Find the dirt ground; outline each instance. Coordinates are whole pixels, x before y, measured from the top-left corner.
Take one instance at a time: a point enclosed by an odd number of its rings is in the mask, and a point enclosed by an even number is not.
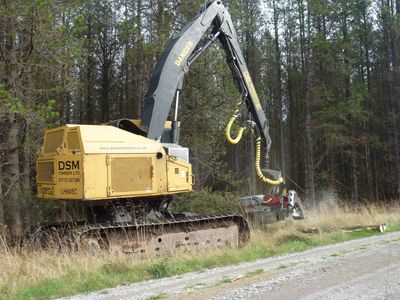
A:
[[[204,272],[192,273],[175,277],[148,281],[106,290],[100,292],[68,298],[72,300],[95,299],[109,300],[120,299],[280,299],[400,299],[400,233],[398,232],[316,248],[303,252],[284,256],[258,260],[254,262],[219,268],[211,269]]]

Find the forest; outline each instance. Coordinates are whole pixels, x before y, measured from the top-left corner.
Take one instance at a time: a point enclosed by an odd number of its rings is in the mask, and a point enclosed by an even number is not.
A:
[[[347,202],[355,205],[368,202],[378,203],[400,200],[400,0],[225,0],[234,21],[249,70],[269,121],[272,144],[269,167],[283,172],[289,187],[297,190],[308,207],[316,207],[323,191],[331,191]],[[100,124],[119,118],[139,119],[142,113],[144,98],[154,66],[169,40],[196,15],[204,0],[1,0],[0,5],[0,232],[4,223],[14,236],[20,236],[26,226],[36,221],[44,207],[39,205],[35,195],[35,160],[42,144],[45,129],[65,124]],[[191,161],[196,178],[196,189],[234,193],[238,196],[260,192],[254,168],[254,139],[250,133],[238,146],[228,145],[224,137],[224,129],[241,95],[234,84],[224,52],[217,41],[192,66],[185,80],[180,103],[181,139],[179,144],[190,148]]]

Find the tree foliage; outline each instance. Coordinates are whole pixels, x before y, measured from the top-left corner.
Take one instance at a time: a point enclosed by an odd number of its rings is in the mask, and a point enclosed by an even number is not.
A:
[[[400,194],[400,82],[399,78],[400,42],[400,7],[398,1],[378,0],[282,0],[226,0],[234,20],[245,57],[269,121],[273,143],[270,155],[270,167],[282,170],[287,177],[288,185],[299,190],[312,205],[318,202],[318,192],[329,189],[354,202],[398,199]],[[202,0],[180,1],[158,0],[85,0],[63,1],[39,0],[32,1],[6,0],[0,3],[0,223],[8,223],[14,235],[18,235],[31,218],[29,213],[35,193],[34,164],[45,128],[67,123],[99,124],[117,118],[140,118],[143,108],[143,101],[154,65],[171,37],[196,14]],[[198,184],[209,191],[229,191],[238,194],[262,192],[254,174],[254,141],[250,133],[240,145],[233,147],[226,144],[223,135],[224,127],[240,96],[232,80],[223,51],[217,43],[207,50],[191,68],[186,78],[182,95],[180,119],[182,126],[181,143],[191,149],[192,161]]]

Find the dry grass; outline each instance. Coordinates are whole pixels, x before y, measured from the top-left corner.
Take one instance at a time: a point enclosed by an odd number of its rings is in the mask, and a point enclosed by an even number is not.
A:
[[[400,203],[395,203],[379,206],[374,204],[362,205],[356,207],[343,204],[339,206],[338,201],[334,194],[326,193],[319,203],[319,206],[316,211],[311,211],[307,216],[302,225],[306,227],[315,227],[324,232],[329,232],[338,230],[342,227],[360,225],[365,225],[392,224],[400,222]]]
[[[269,225],[264,229],[269,233],[268,238],[270,243],[274,243],[285,235],[297,233],[299,228],[317,228],[321,234],[335,232],[341,232],[341,227],[347,227],[359,225],[363,225],[400,224],[400,203],[395,203],[388,205],[379,206],[372,204],[356,207],[345,205],[339,205],[335,196],[331,194],[327,194],[319,204],[318,208],[314,211],[306,210],[306,218],[300,221],[296,221],[291,218],[289,218],[284,221]]]
[[[205,268],[252,260],[273,255],[302,250],[315,246],[339,241],[356,237],[346,236],[340,231],[340,226],[383,224],[400,226],[400,205],[394,205],[383,207],[379,207],[372,205],[364,208],[352,209],[348,207],[340,208],[333,199],[327,199],[316,212],[307,212],[306,219],[301,221],[295,221],[291,219],[259,228],[253,228],[251,242],[242,249],[221,249],[194,255],[189,253],[181,254],[166,259],[159,259],[137,260],[125,255],[116,255],[105,252],[95,256],[82,253],[67,253],[61,254],[57,251],[41,251],[33,249],[12,249],[8,247],[4,239],[0,238],[0,294],[0,298],[11,299],[28,299],[37,298],[42,299],[52,296],[60,296],[103,288],[151,278],[157,278],[192,271],[197,271]],[[297,226],[310,227],[317,227],[322,232],[318,235],[305,235],[296,230]]]
[[[0,251],[0,295],[3,287],[11,294],[23,287],[36,284],[58,278],[65,278],[74,277],[77,281],[86,280],[88,274],[90,274],[97,270],[111,266],[114,271],[123,271],[126,266],[134,264],[132,260],[128,262],[126,256],[110,255],[105,252],[95,256],[83,253],[73,253],[73,252],[61,254],[55,250],[46,250],[48,251],[38,250],[21,249],[17,250]]]

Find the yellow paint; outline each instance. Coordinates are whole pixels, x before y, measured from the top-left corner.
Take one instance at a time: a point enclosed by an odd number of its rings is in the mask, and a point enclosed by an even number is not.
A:
[[[249,90],[249,92],[253,102],[256,109],[257,110],[258,110],[262,109],[259,98],[256,91],[250,75],[248,71],[245,71],[243,75],[244,77],[244,79]]]
[[[46,164],[53,164],[52,181],[42,180],[38,184],[38,196],[44,198],[58,198],[62,199],[69,198],[83,198],[83,178],[82,165],[83,167],[81,156],[70,154],[61,154],[63,155],[58,155],[52,160],[45,159]],[[42,162],[39,158],[37,165],[38,174],[41,174],[41,164]]]
[[[189,189],[192,183],[191,176],[191,165],[187,164],[181,164],[183,163],[174,159],[168,159],[167,164],[168,191],[168,192],[172,192],[185,191]]]
[[[119,196],[142,195],[148,195],[157,193],[157,182],[154,180],[159,176],[153,176],[158,172],[155,164],[156,158],[156,154],[121,154],[119,155],[108,155],[106,159],[107,163],[107,171],[108,177],[107,184],[107,192],[108,196]]]
[[[192,176],[191,165],[186,162],[168,157],[161,143],[130,133],[112,126],[98,125],[66,125],[54,129],[50,129],[46,131],[43,147],[37,161],[37,174],[38,197],[48,199],[79,200],[97,200],[164,195],[192,191]],[[167,173],[171,165],[180,169],[179,176]]]
[[[142,128],[142,123],[141,119],[134,119],[130,120],[131,122],[137,126],[137,127]],[[172,121],[166,121],[164,127],[166,129],[171,129],[172,127]],[[178,122],[178,127],[180,127],[180,122]]]
[[[188,55],[192,49],[194,45],[192,41],[188,41],[184,48],[179,55],[176,61],[175,62],[176,66],[180,67],[182,64],[182,63]]]

